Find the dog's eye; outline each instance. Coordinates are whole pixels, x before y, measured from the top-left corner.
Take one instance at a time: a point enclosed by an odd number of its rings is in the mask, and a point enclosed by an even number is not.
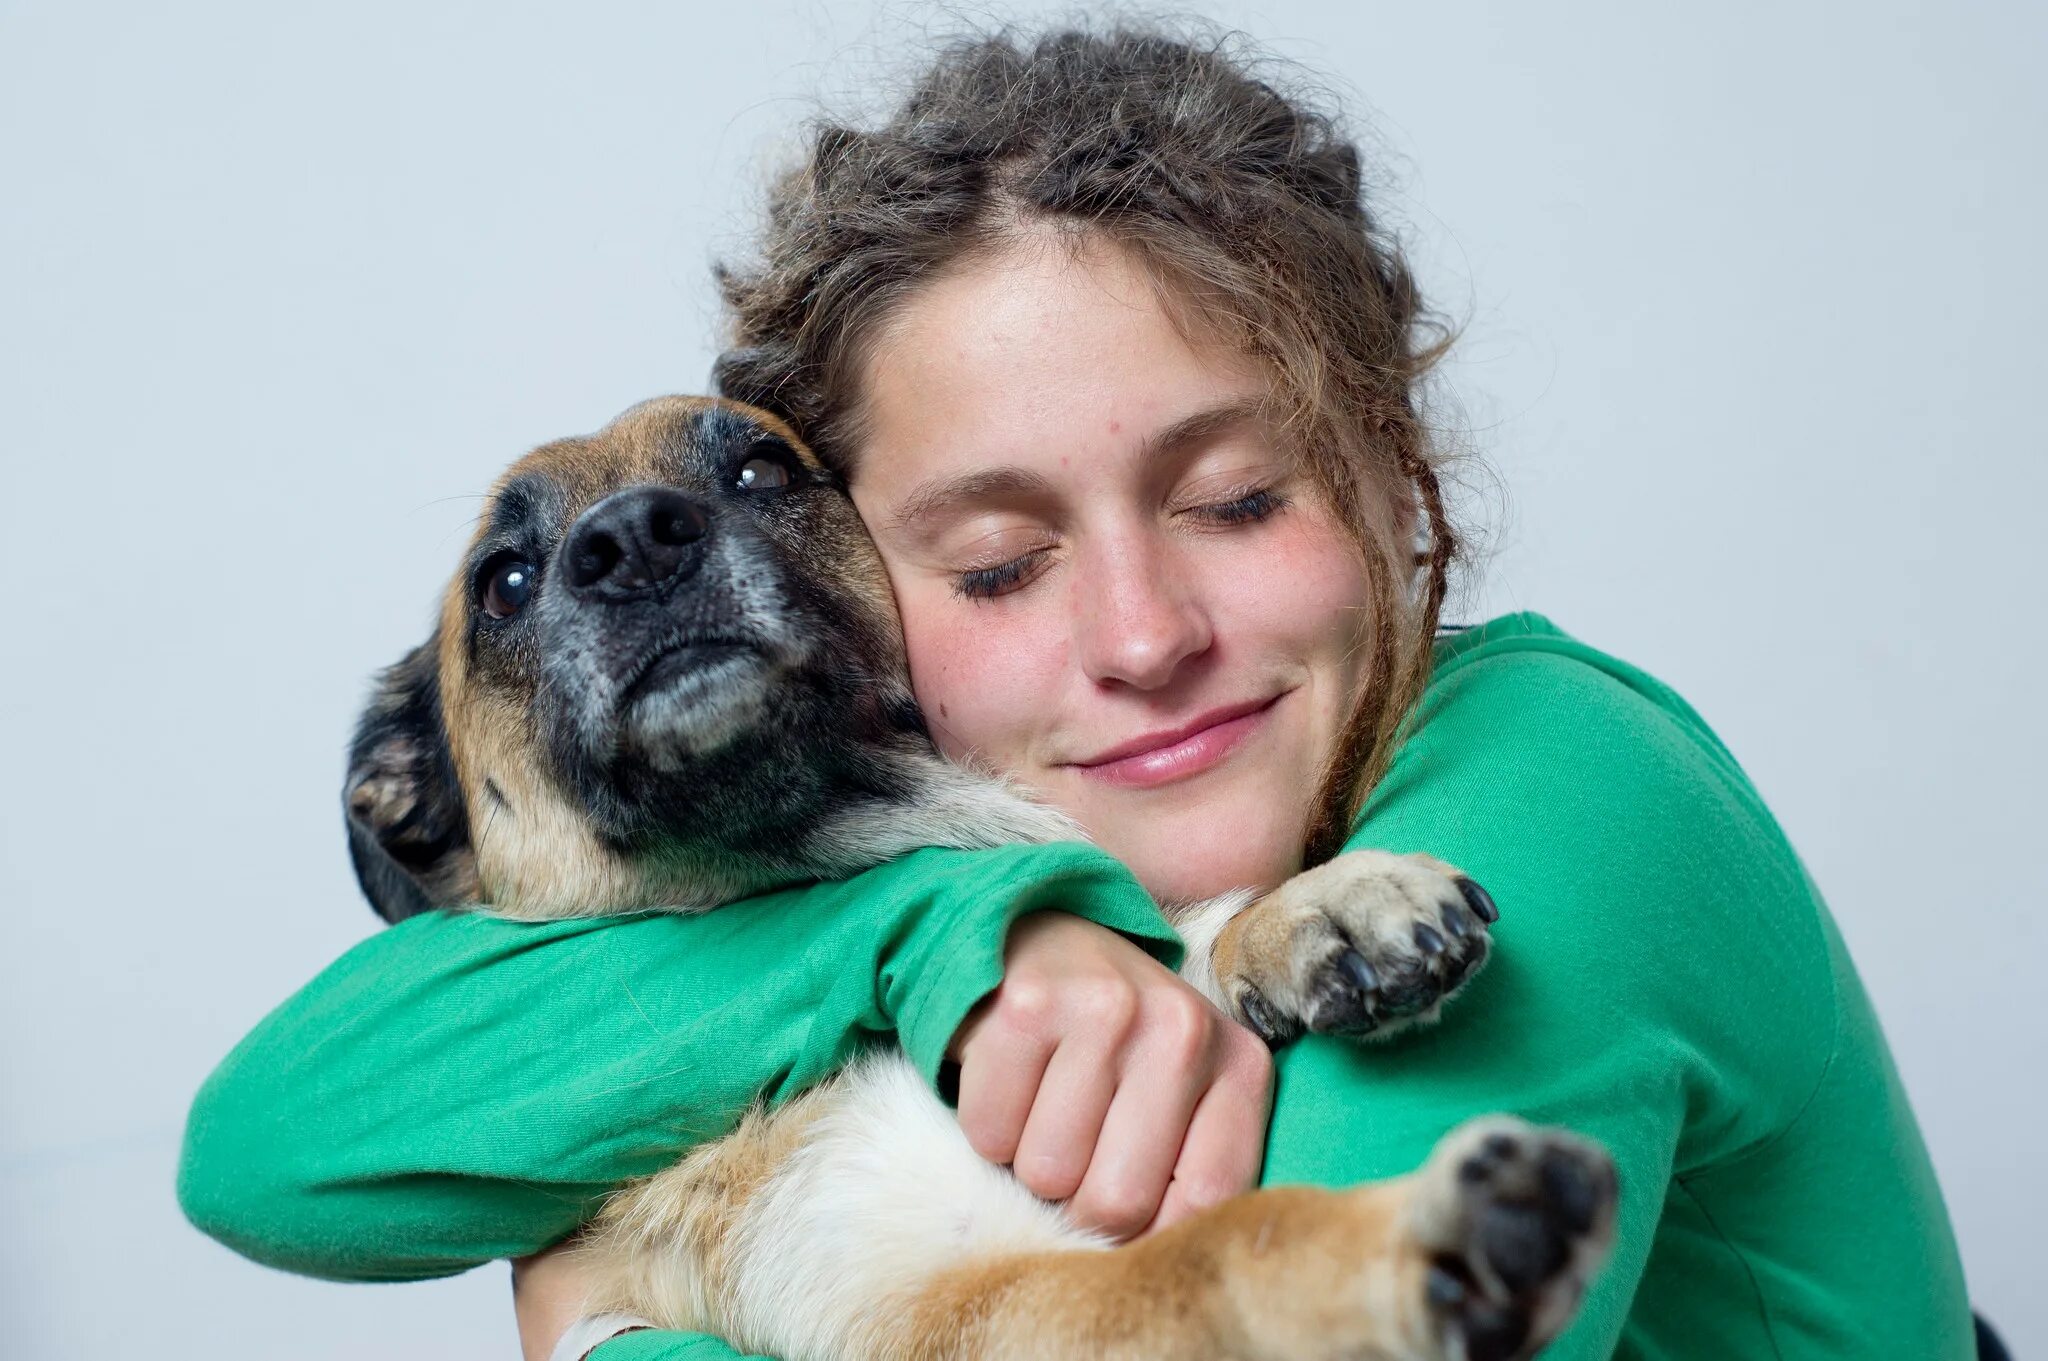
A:
[[[487,567],[482,603],[483,610],[494,619],[507,619],[525,606],[531,596],[534,574],[531,564],[519,559],[507,557]]]
[[[798,469],[794,454],[778,442],[759,445],[741,466],[736,479],[737,486],[744,491],[778,490],[791,486],[797,479]]]

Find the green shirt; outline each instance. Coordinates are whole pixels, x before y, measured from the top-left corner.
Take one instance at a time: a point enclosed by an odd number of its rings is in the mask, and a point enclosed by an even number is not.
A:
[[[1816,889],[1738,765],[1693,710],[1661,683],[1523,613],[1444,639],[1414,727],[1363,813],[1350,845],[1436,854],[1473,875],[1502,906],[1493,960],[1434,1028],[1380,1045],[1309,1037],[1281,1051],[1264,1180],[1340,1185],[1412,1171],[1446,1130],[1469,1116],[1502,1109],[1603,1140],[1621,1168],[1622,1203],[1616,1255],[1550,1358],[1973,1357],[1960,1262],[1929,1162],[1870,1005]],[[781,892],[696,917],[648,915],[535,926],[436,912],[370,937],[260,1024],[200,1090],[188,1127],[178,1193],[194,1224],[257,1261],[325,1277],[387,1281],[445,1274],[554,1243],[583,1220],[605,1192],[728,1130],[753,1099],[780,1100],[832,1071],[858,1046],[893,1032],[929,1078],[966,1011],[997,983],[1007,922],[1040,906],[1074,911],[1132,935],[1171,963],[1178,947],[1129,873],[1091,847],[1065,845],[978,852],[921,851],[849,881]],[[598,1361],[705,1361],[734,1354],[714,1339],[648,1331],[604,1344]]]

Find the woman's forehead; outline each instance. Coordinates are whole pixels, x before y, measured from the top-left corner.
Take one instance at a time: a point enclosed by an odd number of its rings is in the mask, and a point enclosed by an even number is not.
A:
[[[963,477],[996,468],[1027,469],[1051,478],[1157,454],[1256,415],[1272,389],[1264,367],[1239,351],[1182,334],[1141,266],[1125,253],[1028,250],[998,256],[934,281],[905,302],[869,356],[863,375],[861,446],[855,451],[853,479],[866,499],[906,497],[935,477]]]

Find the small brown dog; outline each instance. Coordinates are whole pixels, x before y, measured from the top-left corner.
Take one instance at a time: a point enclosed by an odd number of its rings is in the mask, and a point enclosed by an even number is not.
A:
[[[642,909],[702,911],[779,883],[847,876],[919,845],[974,847],[1078,837],[1074,825],[996,779],[951,765],[933,751],[910,693],[889,583],[853,508],[829,472],[771,415],[726,401],[671,397],[637,405],[595,436],[543,445],[498,483],[430,640],[387,671],[357,729],[345,794],[352,850],[364,891],[385,918],[482,903],[509,917],[547,918]],[[784,1357],[1503,1358],[1527,1356],[1563,1328],[1612,1240],[1616,1186],[1605,1154],[1571,1135],[1494,1117],[1455,1130],[1417,1174],[1347,1191],[1265,1188],[1123,1247],[1101,1242],[973,1153],[948,1111],[900,1056],[874,1056],[613,1197],[580,1242],[601,1292],[590,1302]],[[1483,891],[1441,861],[1364,850],[1304,872],[1263,898],[1237,893],[1174,913],[1189,948],[1185,975],[1218,1005],[1277,1044],[1305,1030],[1364,1035],[1429,1020],[1487,955],[1493,908]]]

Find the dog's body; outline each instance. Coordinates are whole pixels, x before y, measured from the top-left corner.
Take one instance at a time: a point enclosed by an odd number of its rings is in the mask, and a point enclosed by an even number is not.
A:
[[[544,446],[514,466],[494,492],[467,561],[446,595],[435,637],[388,671],[356,734],[346,794],[352,850],[366,893],[386,918],[482,902],[509,916],[543,918],[637,909],[704,910],[782,882],[844,877],[916,846],[982,847],[1080,836],[1078,827],[993,778],[946,763],[931,748],[909,689],[888,581],[852,508],[827,472],[773,416],[729,403],[675,397],[639,405],[594,437]],[[900,1055],[877,1055],[614,1197],[581,1242],[606,1307],[791,1358],[1081,1356],[1502,1358],[1527,1354],[1563,1327],[1613,1233],[1614,1174],[1604,1155],[1568,1135],[1490,1119],[1455,1132],[1418,1174],[1349,1191],[1264,1189],[1121,1248],[1089,1235],[974,1154],[949,1113]],[[1261,896],[1235,894],[1176,913],[1191,983],[1274,1043],[1306,1030],[1363,1034],[1427,1019],[1486,957],[1491,904],[1470,880],[1429,858],[1354,851]]]

